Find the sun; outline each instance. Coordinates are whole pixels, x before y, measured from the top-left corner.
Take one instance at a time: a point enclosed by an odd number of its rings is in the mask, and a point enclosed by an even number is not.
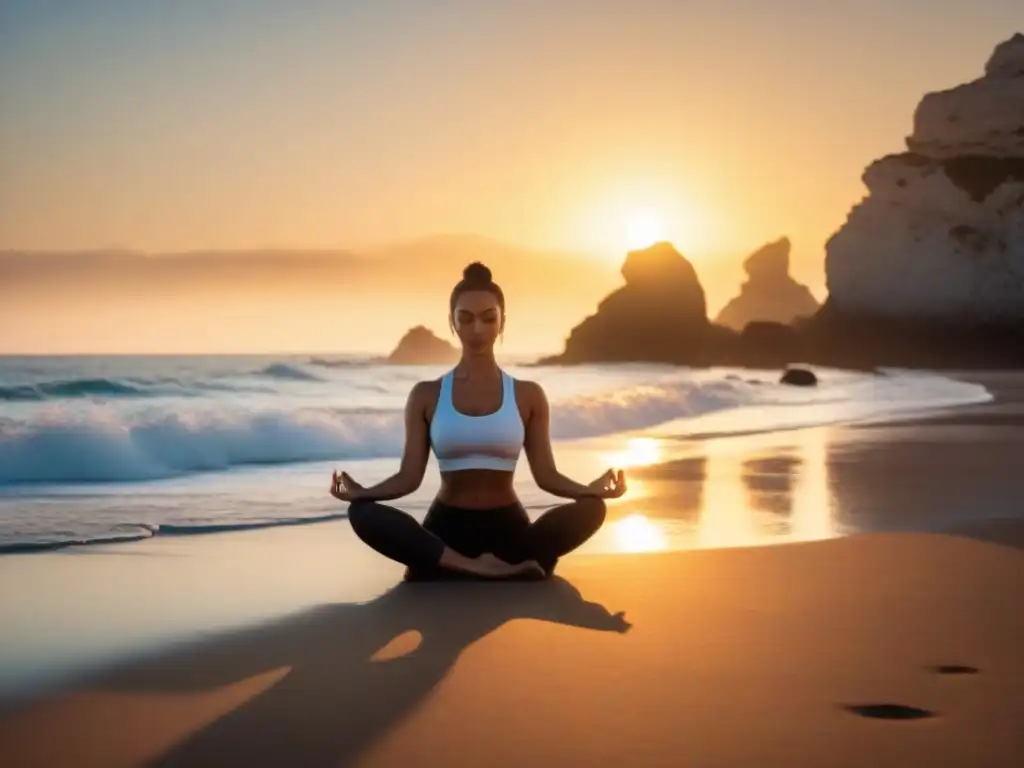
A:
[[[629,250],[639,250],[668,239],[666,226],[663,217],[652,211],[638,211],[629,215],[626,220],[626,242]]]

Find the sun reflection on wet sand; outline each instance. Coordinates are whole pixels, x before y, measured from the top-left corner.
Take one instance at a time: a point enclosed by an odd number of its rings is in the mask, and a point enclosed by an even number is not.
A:
[[[609,502],[609,519],[600,533],[584,549],[591,551],[629,553],[673,549],[737,547],[829,538],[840,534],[834,520],[827,461],[828,434],[826,429],[813,429],[752,439],[746,438],[702,441],[689,458],[667,461],[662,441],[649,437],[630,438],[620,450],[601,454],[610,466],[627,469],[628,491],[623,498]]]
[[[827,538],[837,535],[832,513],[826,457],[827,436],[824,429],[787,433],[784,443],[759,448],[754,452],[709,444],[703,506],[697,532],[697,544],[701,547],[728,547]],[[791,472],[796,476],[783,493],[786,497],[777,500],[786,513],[770,515],[752,510],[747,487],[753,480],[752,476],[744,474],[744,465],[754,460],[768,460],[781,457],[786,458],[787,462],[774,462],[781,467],[778,472]]]
[[[655,464],[662,460],[663,453],[660,439],[646,437],[637,437],[628,439],[626,446],[623,450],[608,454],[608,460],[611,467],[627,469],[632,467],[647,466]]]
[[[793,540],[814,540],[834,537],[840,534],[834,514],[834,506],[830,486],[829,470],[827,458],[828,441],[826,430],[816,429],[800,434],[799,447],[803,458],[793,494],[789,537]]]
[[[704,502],[699,519],[696,535],[696,545],[702,548],[740,546],[754,543],[757,537],[742,480],[742,471],[745,454],[733,452],[716,444],[709,444],[707,453],[706,474],[704,490]]]
[[[616,549],[622,552],[640,552],[664,550],[670,547],[669,537],[662,524],[638,513],[634,513],[611,523],[611,529]]]

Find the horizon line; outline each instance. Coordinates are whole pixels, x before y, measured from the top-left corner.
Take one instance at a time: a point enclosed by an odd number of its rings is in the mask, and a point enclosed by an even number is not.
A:
[[[268,253],[300,252],[305,253],[345,253],[355,255],[362,253],[419,245],[435,241],[477,241],[488,245],[538,253],[557,252],[567,254],[591,255],[592,249],[531,245],[477,232],[429,232],[423,234],[382,240],[371,243],[342,245],[278,244],[223,246],[192,246],[185,248],[150,248],[131,245],[65,246],[58,247],[0,246],[0,255],[14,253],[37,254],[118,254],[144,256],[174,256],[199,254]]]
[[[166,249],[116,245],[102,246],[53,247],[47,248],[15,246],[0,246],[0,258],[11,255],[51,256],[56,255],[116,255],[149,258],[183,257],[201,255],[233,255],[330,254],[340,256],[374,256],[386,251],[418,246],[441,241],[477,241],[482,245],[500,249],[513,250],[536,256],[558,255],[576,258],[587,258],[614,253],[628,254],[666,243],[687,259],[690,254],[699,254],[704,257],[734,257],[737,252],[719,250],[709,251],[685,249],[671,240],[658,241],[639,248],[623,248],[612,246],[605,248],[589,248],[535,245],[520,243],[486,234],[471,232],[436,232],[358,245],[263,245],[219,247],[194,246],[187,248]],[[745,246],[741,253],[748,255],[784,237],[790,239],[787,234],[766,238],[752,246]]]

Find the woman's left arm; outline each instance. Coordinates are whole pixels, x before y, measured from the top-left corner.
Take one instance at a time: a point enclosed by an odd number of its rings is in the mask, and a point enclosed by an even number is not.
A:
[[[596,480],[585,485],[568,478],[557,469],[550,438],[550,407],[544,390],[538,383],[530,381],[520,381],[521,391],[528,409],[528,414],[525,423],[525,437],[524,448],[534,480],[543,491],[564,498],[577,499],[586,497],[615,498],[622,496],[626,489],[624,474],[620,471],[609,470]]]

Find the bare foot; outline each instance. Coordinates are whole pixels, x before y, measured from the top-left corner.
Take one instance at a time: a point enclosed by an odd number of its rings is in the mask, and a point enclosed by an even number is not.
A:
[[[474,560],[474,564],[480,568],[477,574],[489,578],[509,578],[521,576],[533,576],[539,578],[544,577],[544,572],[540,565],[533,559],[516,564],[511,564],[490,553],[484,553]]]
[[[512,565],[491,553],[485,553],[475,558],[467,557],[451,549],[446,547],[442,555],[440,566],[482,578],[491,579],[501,579],[525,576],[533,578],[542,578],[546,575],[535,559]]]

